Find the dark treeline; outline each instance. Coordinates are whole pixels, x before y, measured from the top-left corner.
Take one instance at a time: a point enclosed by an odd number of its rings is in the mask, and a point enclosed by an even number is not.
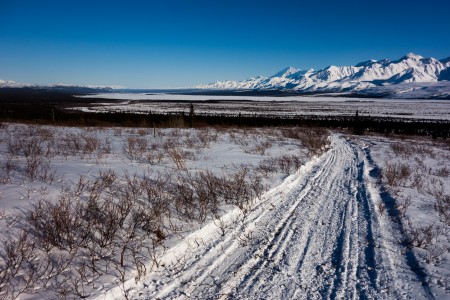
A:
[[[275,126],[303,126],[347,129],[359,134],[366,132],[374,132],[388,134],[398,134],[425,135],[445,138],[450,137],[450,121],[423,120],[412,120],[383,117],[351,116],[294,116],[245,114],[241,115],[237,110],[235,115],[194,115],[186,113],[156,114],[140,114],[121,112],[99,113],[90,113],[72,109],[81,106],[85,107],[93,104],[97,101],[107,102],[111,100],[79,98],[64,92],[49,92],[31,89],[27,91],[6,90],[0,91],[0,122],[18,122],[72,126],[101,126],[152,127],[180,127],[229,126],[254,127]]]
[[[250,127],[281,126],[303,126],[348,129],[360,134],[367,132],[373,132],[389,134],[399,134],[426,135],[445,138],[450,137],[450,122],[446,121],[414,120],[416,121],[389,118],[359,117],[356,122],[354,117],[344,116],[296,116],[292,117],[257,115],[195,115],[192,119],[190,115],[182,113],[174,114],[139,114],[115,112],[107,113],[88,113],[75,110],[62,109],[57,107],[49,107],[37,105],[30,107],[19,107],[0,108],[0,120],[4,122],[18,122],[72,126],[105,126],[146,127],[184,127],[227,126]]]

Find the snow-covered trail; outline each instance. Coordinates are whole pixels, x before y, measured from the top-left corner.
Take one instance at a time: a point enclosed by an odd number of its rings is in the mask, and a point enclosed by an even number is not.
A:
[[[294,175],[287,178],[283,184],[266,193],[250,213],[244,215],[237,209],[222,217],[222,223],[210,224],[187,238],[178,246],[168,251],[162,261],[164,266],[147,276],[142,287],[133,297],[145,299],[167,298],[172,299],[236,299],[312,299],[357,298],[368,299],[430,298],[430,294],[424,288],[408,266],[400,245],[395,242],[386,220],[380,219],[373,200],[379,198],[369,176],[370,165],[361,147],[337,136],[332,136],[331,150],[304,166]]]

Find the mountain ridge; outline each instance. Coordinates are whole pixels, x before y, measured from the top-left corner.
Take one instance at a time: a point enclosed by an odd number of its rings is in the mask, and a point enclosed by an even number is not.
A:
[[[240,81],[219,81],[208,84],[198,85],[193,88],[200,89],[223,90],[254,90],[258,91],[273,90],[312,93],[334,93],[338,92],[357,93],[364,93],[368,91],[374,91],[378,88],[391,91],[387,96],[395,96],[396,92],[395,86],[399,85],[403,91],[405,85],[416,85],[420,83],[420,88],[424,88],[428,84],[449,80],[450,68],[450,57],[439,60],[431,57],[427,58],[413,53],[409,53],[399,59],[395,60],[384,59],[380,60],[367,60],[352,66],[329,66],[319,70],[302,70],[291,67],[285,68],[273,75],[268,77],[261,76]],[[450,91],[450,84],[437,85],[443,94],[448,95]],[[439,98],[440,91],[433,90],[433,96]],[[383,88],[390,85],[390,89]]]
[[[4,80],[0,79],[0,88],[23,88],[46,89],[74,89],[81,88],[85,89],[104,90],[108,90],[125,89],[121,86],[112,86],[90,85],[78,85],[61,83],[53,84],[42,85],[26,83],[20,83],[15,81],[9,80]]]

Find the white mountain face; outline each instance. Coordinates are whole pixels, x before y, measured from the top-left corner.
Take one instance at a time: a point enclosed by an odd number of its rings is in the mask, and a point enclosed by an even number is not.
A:
[[[386,59],[382,60],[371,60],[360,63],[354,66],[345,66],[341,67],[331,66],[316,71],[312,69],[306,71],[290,67],[284,69],[272,76],[252,78],[242,81],[225,81],[196,86],[195,88],[206,89],[213,89],[236,90],[242,89],[263,90],[286,90],[302,92],[355,92],[364,91],[368,89],[373,90],[378,87],[393,86],[401,84],[404,89],[405,84],[414,83],[432,83],[450,80],[450,57],[445,59],[439,60],[432,58],[425,58],[419,55],[410,53],[399,59],[394,61]],[[447,87],[447,84],[441,85]]]

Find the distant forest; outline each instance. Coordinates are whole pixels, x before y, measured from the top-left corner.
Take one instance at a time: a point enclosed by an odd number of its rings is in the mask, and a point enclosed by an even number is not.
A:
[[[194,110],[192,114],[181,112],[177,113],[157,114],[153,113],[145,114],[121,113],[122,112],[100,113],[84,112],[72,109],[76,107],[95,105],[97,101],[114,103],[114,100],[84,98],[74,97],[77,95],[86,94],[86,92],[60,91],[40,89],[7,89],[0,89],[0,122],[16,122],[59,125],[64,126],[109,126],[132,127],[186,127],[225,126],[248,127],[283,126],[297,126],[320,127],[349,130],[357,134],[368,132],[391,134],[423,135],[446,139],[450,137],[450,121],[420,120],[408,120],[385,117],[349,116],[289,116],[241,115],[237,110],[235,115],[195,115],[195,100],[193,104]]]

